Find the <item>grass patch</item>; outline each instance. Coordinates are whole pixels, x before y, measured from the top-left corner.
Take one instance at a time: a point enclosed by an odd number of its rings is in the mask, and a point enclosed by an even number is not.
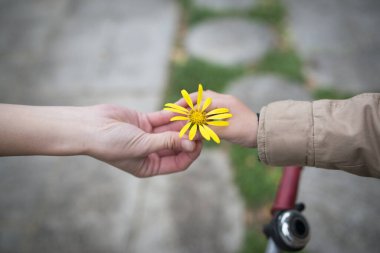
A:
[[[281,176],[281,169],[267,166],[258,161],[257,151],[252,149],[238,147],[234,145],[231,149],[231,156],[233,165],[235,169],[235,180],[246,203],[247,207],[252,208],[257,208],[269,202],[273,201],[277,188],[278,183]]]
[[[167,91],[166,101],[175,102],[181,97],[180,92],[182,89],[186,89],[190,93],[197,91],[199,82],[203,84],[204,89],[210,89],[219,92],[223,92],[228,83],[240,76],[245,72],[245,68],[241,67],[227,67],[213,64],[194,58],[190,58],[184,63],[173,63],[170,81],[170,84]]]
[[[248,228],[245,235],[244,242],[242,247],[239,251],[239,253],[244,253],[261,252],[265,252],[267,241],[267,240],[264,234],[258,229],[252,228]]]
[[[313,97],[316,99],[346,99],[350,98],[355,95],[353,94],[348,92],[344,92],[338,91],[334,89],[328,88],[319,88],[313,91]]]
[[[181,0],[179,1],[182,7],[185,18],[186,23],[190,26],[192,26],[208,19],[220,17],[239,16],[241,16],[245,14],[240,11],[233,11],[229,10],[225,11],[220,10],[214,10],[196,6],[191,0]]]
[[[256,71],[266,73],[276,73],[282,75],[287,78],[296,81],[303,83],[306,80],[302,72],[302,60],[294,50],[285,50],[275,49],[268,52],[256,66]]]
[[[217,11],[206,9],[201,8],[193,7],[189,13],[188,15],[188,19],[187,20],[189,25],[192,26],[199,23],[204,21],[207,19],[215,18],[230,17],[237,17],[246,16],[246,14],[238,11]]]
[[[207,19],[225,17],[236,17],[251,18],[274,26],[275,27],[283,27],[285,15],[286,15],[285,9],[283,5],[280,0],[262,0],[257,4],[250,9],[242,10],[214,10],[196,6],[191,0],[179,0],[180,3],[184,11],[186,23],[190,26],[192,26],[199,23],[204,21]]]
[[[261,20],[259,21],[265,22],[278,28],[282,28],[284,25],[284,20],[286,15],[286,11],[284,6],[281,2],[280,0],[261,0],[258,5],[251,10],[249,12],[249,16],[254,19]]]
[[[253,149],[243,148],[236,146],[232,146],[230,153],[234,169],[235,181],[245,201],[247,209],[254,213],[266,212],[265,206],[270,206],[274,199],[276,193],[279,180],[281,176],[281,169],[267,166],[258,161],[257,151]],[[262,220],[264,217],[259,220],[255,219],[254,221],[248,222],[246,226],[245,237],[240,250],[239,253],[261,252],[265,252],[267,243],[267,239],[262,230],[262,225],[270,222],[267,220]],[[269,207],[267,211],[269,213]]]

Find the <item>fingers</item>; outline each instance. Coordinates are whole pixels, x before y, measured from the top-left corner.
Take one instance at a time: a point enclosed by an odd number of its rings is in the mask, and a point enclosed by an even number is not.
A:
[[[161,133],[169,131],[174,131],[178,133],[187,122],[188,121],[174,121],[176,122],[171,122],[165,125],[159,126],[153,129],[152,132],[153,133]],[[202,139],[199,133],[197,133],[194,138],[193,140],[200,140]],[[186,134],[181,138],[185,139],[189,139],[187,135]]]
[[[159,133],[169,131],[175,131],[179,132],[182,128],[187,122],[188,121],[177,121],[171,122],[169,121],[162,125],[156,127],[151,131],[154,133]]]
[[[187,152],[192,152],[195,148],[195,142],[191,141],[187,139],[180,138],[178,135],[178,132],[162,132],[164,133],[159,133],[149,134],[148,138],[147,149],[147,154],[157,152],[164,150],[182,151]]]
[[[143,171],[147,171],[155,175],[168,174],[182,171],[188,168],[192,163],[200,154],[202,148],[202,144],[200,141],[196,141],[194,150],[191,152],[181,152],[175,155],[162,157],[158,156],[150,156],[147,161],[144,165]]]
[[[183,127],[186,122],[185,121],[181,122],[173,122],[175,123],[170,122],[170,118],[178,114],[167,111],[162,110],[160,111],[154,112],[146,114],[147,118],[154,130],[153,132],[175,131],[179,131]],[[213,103],[211,105],[208,109],[213,109],[219,107],[220,102],[219,101],[225,95],[209,90],[203,91],[203,98],[211,97],[213,99]],[[182,98],[175,103],[177,104],[188,109],[189,109],[188,105],[184,98]],[[197,92],[189,94],[192,101],[194,104],[197,100]]]
[[[171,121],[169,119],[177,114],[167,111],[162,110],[160,111],[154,112],[146,114],[148,120],[153,128],[166,124]]]
[[[212,100],[212,101],[211,105],[208,107],[207,111],[220,107],[226,106],[227,102],[226,104],[225,98],[229,96],[227,95],[218,93],[210,90],[207,90],[203,92],[203,101],[207,99],[209,96]],[[183,107],[188,107],[187,102],[184,100],[186,99],[181,98],[175,103]],[[194,92],[190,94],[189,95],[193,103],[195,103],[197,100],[197,92]]]
[[[177,154],[182,151],[181,150],[165,149],[166,150],[161,150],[157,152],[158,155],[163,157],[164,156],[168,156]],[[193,141],[201,141],[202,139],[200,134],[198,133],[197,133],[194,138]],[[183,135],[185,136],[181,137],[183,139],[189,139],[188,135]]]

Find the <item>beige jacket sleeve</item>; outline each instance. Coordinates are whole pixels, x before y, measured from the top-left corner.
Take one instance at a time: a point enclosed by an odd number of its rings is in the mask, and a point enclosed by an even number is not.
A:
[[[359,95],[347,100],[322,100],[311,102],[289,101],[282,101],[269,104],[261,110],[258,134],[258,146],[259,156],[262,162],[272,165],[282,166],[287,165],[303,165],[343,170],[357,175],[380,178],[380,93]]]

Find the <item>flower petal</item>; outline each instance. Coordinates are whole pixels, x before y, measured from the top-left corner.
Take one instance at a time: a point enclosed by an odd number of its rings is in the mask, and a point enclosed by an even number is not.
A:
[[[180,137],[182,137],[186,132],[189,128],[191,124],[191,122],[188,122],[185,126],[184,125],[180,131],[179,136]]]
[[[229,113],[225,113],[223,114],[219,114],[208,117],[207,120],[216,119],[225,119],[233,117],[231,116],[233,115]]]
[[[187,91],[183,89],[182,91],[181,89],[181,93],[183,97],[189,106],[189,107],[193,109],[194,107],[191,99]]]
[[[176,104],[172,103],[167,103],[166,102],[165,107],[175,108],[173,109],[181,110],[185,112],[187,112],[189,111],[185,108]]]
[[[209,141],[210,140],[210,136],[209,134],[202,125],[199,125],[199,128],[200,132],[205,139]]]
[[[187,115],[188,113],[181,110],[170,108],[164,108],[164,110],[171,111],[173,112],[182,114]]]
[[[170,121],[176,121],[185,120],[189,120],[189,118],[184,116],[175,116],[171,118]]]
[[[198,89],[197,105],[198,109],[200,109],[200,105],[202,100],[203,89],[202,84],[199,84]]]
[[[208,121],[206,122],[208,125],[219,126],[228,126],[229,124],[229,122],[225,121]]]
[[[220,143],[220,139],[219,138],[216,134],[215,132],[205,125],[203,125],[203,126],[207,132],[208,132],[210,136],[215,142],[219,144]]]
[[[203,105],[201,112],[202,110],[202,112],[206,110],[210,104],[211,104],[212,100],[211,98],[207,98]]]
[[[229,112],[229,109],[227,108],[218,108],[213,110],[212,110],[207,113],[206,114],[206,115],[210,115],[217,114],[225,113]]]
[[[197,125],[195,124],[194,123],[190,130],[189,135],[189,139],[192,140],[193,140],[193,139],[195,136],[197,129]]]

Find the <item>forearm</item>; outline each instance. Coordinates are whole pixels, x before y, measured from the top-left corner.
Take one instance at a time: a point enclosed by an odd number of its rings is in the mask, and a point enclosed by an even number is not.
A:
[[[89,147],[88,140],[91,140],[90,133],[90,124],[85,123],[90,121],[90,117],[85,113],[89,109],[85,107],[53,107],[31,106],[0,104],[0,156],[35,155],[72,155],[85,154]]]
[[[380,110],[379,106],[380,94],[363,94],[347,100],[322,100],[313,102],[283,101],[273,103],[263,108],[260,120],[258,138],[258,145],[260,158],[263,162],[273,165],[304,165],[343,170],[355,174],[380,178],[380,160],[379,156],[380,144]]]

